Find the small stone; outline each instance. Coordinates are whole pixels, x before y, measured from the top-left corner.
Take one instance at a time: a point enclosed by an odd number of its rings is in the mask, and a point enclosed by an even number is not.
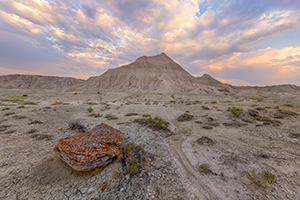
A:
[[[89,188],[88,190],[88,194],[94,193],[96,190],[96,188]]]

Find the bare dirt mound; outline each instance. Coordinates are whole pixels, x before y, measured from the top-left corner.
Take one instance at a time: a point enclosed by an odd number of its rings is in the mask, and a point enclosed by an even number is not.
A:
[[[134,62],[128,65],[122,66],[114,69],[110,69],[99,77],[92,77],[80,86],[81,89],[100,89],[114,91],[120,91],[124,90],[129,91],[142,91],[165,92],[171,93],[192,92],[207,93],[207,91],[217,91],[217,89],[210,86],[204,85],[186,71],[179,65],[176,63],[164,53],[158,55],[149,57],[145,56],[139,58]]]
[[[0,76],[0,88],[15,89],[15,88],[24,89],[66,89],[68,88],[84,82],[84,80],[66,77],[45,76],[35,75],[24,75],[16,74],[14,75],[8,75]]]

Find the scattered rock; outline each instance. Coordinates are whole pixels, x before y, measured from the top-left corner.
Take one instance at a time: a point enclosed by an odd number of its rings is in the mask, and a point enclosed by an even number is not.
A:
[[[44,140],[48,141],[53,139],[53,135],[43,134],[42,134],[36,133],[38,134],[34,134],[29,137],[34,138],[38,140]]]
[[[29,134],[34,133],[39,131],[36,129],[31,129],[25,133]]]
[[[86,127],[79,122],[78,121],[74,121],[74,122],[69,123],[69,129],[72,130],[76,130],[81,133],[86,132]]]
[[[197,140],[197,143],[201,145],[209,145],[207,146],[212,145],[216,143],[210,138],[205,136],[204,136],[202,137],[201,138]]]
[[[17,120],[28,118],[25,116],[16,115],[16,116],[11,117]]]
[[[177,121],[183,122],[184,121],[189,121],[193,119],[194,117],[194,116],[188,113],[185,113],[181,115],[177,118]]]
[[[3,133],[4,134],[11,134],[17,131],[15,130],[9,130]]]
[[[43,124],[43,122],[38,120],[36,120],[28,123],[29,125],[38,124]]]
[[[2,116],[7,116],[14,115],[16,113],[14,112],[10,112],[5,114]]]
[[[98,113],[93,113],[88,116],[90,117],[98,118],[102,117],[102,115]]]
[[[123,140],[123,133],[120,131],[106,124],[102,123],[102,124],[95,126],[90,132],[84,133],[79,134],[74,136],[64,138],[59,140],[58,145],[54,149],[57,155],[71,167],[76,170],[81,171],[88,171],[98,167],[104,166],[111,162],[113,158],[119,154],[119,145]]]

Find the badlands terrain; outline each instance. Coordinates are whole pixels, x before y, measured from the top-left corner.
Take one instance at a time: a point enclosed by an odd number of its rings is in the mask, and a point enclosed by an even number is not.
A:
[[[0,199],[218,199],[300,199],[300,170],[300,97],[299,87],[290,85],[263,87],[237,87],[221,83],[207,75],[197,78],[190,75],[176,63],[164,54],[151,57],[142,57],[128,65],[110,70],[98,77],[92,77],[86,81],[66,78],[17,75],[0,77],[0,161]],[[143,158],[135,172],[129,174],[122,164],[122,160],[119,156],[109,165],[87,172],[76,172],[52,152],[59,139],[85,132],[102,122],[124,132],[124,145],[129,143],[140,147]],[[157,118],[166,123],[158,125]],[[144,70],[149,71],[147,78]]]

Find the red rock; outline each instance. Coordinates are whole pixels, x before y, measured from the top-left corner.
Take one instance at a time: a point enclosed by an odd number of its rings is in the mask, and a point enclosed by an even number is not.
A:
[[[117,156],[119,154],[119,150],[118,146],[122,143],[123,139],[123,133],[120,131],[111,127],[103,123],[101,125],[97,125],[90,131],[86,133],[82,133],[74,136],[64,138],[59,140],[58,145],[54,149],[55,153],[64,161],[70,166],[74,169],[80,171],[88,171],[98,167],[106,165],[111,162],[113,157]]]

